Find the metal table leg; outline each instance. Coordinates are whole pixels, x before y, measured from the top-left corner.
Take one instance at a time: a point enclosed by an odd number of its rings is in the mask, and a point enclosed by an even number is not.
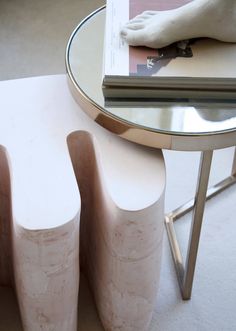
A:
[[[213,153],[213,151],[205,151],[201,153],[201,157],[196,193],[195,198],[165,216],[165,220],[169,242],[175,266],[180,288],[183,300],[187,300],[191,298],[192,287],[199,243],[202,221],[206,201],[236,182],[236,148],[235,151],[231,175],[207,190]],[[184,264],[174,227],[174,221],[184,215],[193,209],[193,214],[186,261]]]

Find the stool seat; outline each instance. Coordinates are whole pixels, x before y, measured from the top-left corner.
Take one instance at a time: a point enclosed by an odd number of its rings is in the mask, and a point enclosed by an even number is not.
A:
[[[86,115],[74,101],[68,89],[65,74],[0,82],[0,284],[15,286],[17,294],[24,330],[29,331],[53,330],[58,331],[77,331],[77,305],[79,282],[79,271],[82,267],[90,282],[100,317],[106,330],[147,330],[152,314],[159,279],[163,230],[165,178],[165,165],[161,151],[137,145],[122,139],[101,128]]]

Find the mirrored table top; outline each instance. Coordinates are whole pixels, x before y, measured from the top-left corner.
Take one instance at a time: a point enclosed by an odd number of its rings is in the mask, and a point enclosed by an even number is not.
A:
[[[68,81],[73,95],[84,111],[98,123],[106,128],[122,137],[135,142],[154,147],[181,150],[205,150],[221,148],[236,145],[236,104],[232,103],[213,103],[207,102],[203,104],[189,103],[155,103],[155,105],[139,106],[130,104],[120,107],[105,107],[104,98],[102,90],[103,51],[105,20],[105,7],[99,9],[90,15],[81,22],[72,34],[67,47],[66,56],[66,64],[68,75]]]

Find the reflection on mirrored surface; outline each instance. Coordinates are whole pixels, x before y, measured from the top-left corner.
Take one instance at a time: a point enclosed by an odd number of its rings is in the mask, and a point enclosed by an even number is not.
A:
[[[72,36],[67,52],[67,61],[69,68],[74,80],[79,88],[104,111],[123,120],[146,128],[153,131],[170,133],[194,135],[199,134],[235,130],[236,126],[236,104],[228,103],[214,104],[210,102],[203,104],[197,104],[193,101],[187,104],[176,103],[162,104],[155,103],[155,105],[145,106],[132,106],[132,104],[122,107],[104,107],[104,99],[102,91],[103,46],[104,25],[105,21],[105,10],[103,9],[83,22],[75,31]]]

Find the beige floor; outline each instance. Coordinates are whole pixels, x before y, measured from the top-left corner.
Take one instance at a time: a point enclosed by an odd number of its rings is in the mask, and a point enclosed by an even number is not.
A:
[[[4,0],[0,0],[0,80],[12,79],[15,78],[42,75],[61,73],[65,72],[64,59],[66,45],[71,32],[81,19],[88,15],[92,11],[101,6],[106,2],[102,0]]]
[[[232,187],[226,192],[207,203],[193,292],[192,300],[187,302],[181,300],[167,241],[165,237],[160,287],[153,319],[149,331],[236,331],[235,311],[236,303],[236,227],[235,219],[236,211],[236,187]],[[103,0],[0,0],[0,80],[65,72],[64,60],[65,48],[70,34],[79,21],[90,12],[104,4]],[[197,169],[198,153],[165,152],[168,180],[167,184],[166,209],[169,210],[194,194],[193,187],[195,181]],[[85,279],[82,278],[80,289],[79,306],[79,331],[103,331],[102,327],[97,316],[95,307]],[[22,331],[16,300],[11,289],[0,288],[0,331]],[[228,149],[216,153],[211,181],[214,182],[228,173],[232,159],[232,150]],[[178,223],[178,234],[181,240],[186,245],[189,220],[189,214]]]

